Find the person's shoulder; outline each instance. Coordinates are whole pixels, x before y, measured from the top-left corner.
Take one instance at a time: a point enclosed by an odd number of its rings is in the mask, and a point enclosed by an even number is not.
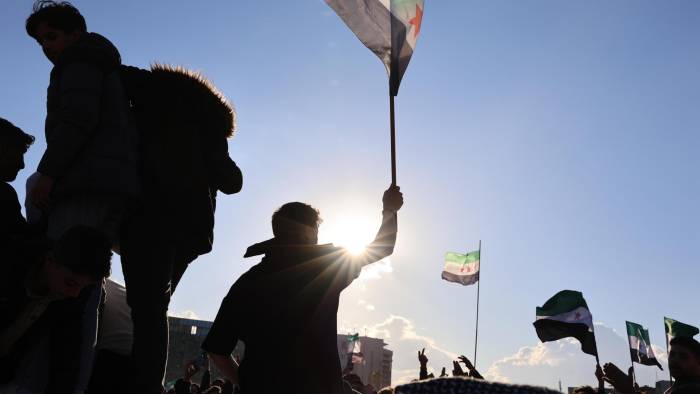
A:
[[[336,254],[343,253],[345,252],[345,248],[337,246],[331,243],[327,243],[329,244],[323,244],[315,245],[314,249],[317,254],[322,255],[332,255]]]
[[[0,182],[0,202],[3,210],[10,209],[19,209],[20,207],[19,199],[15,190],[11,185],[5,182]]]
[[[0,198],[12,198],[16,200],[18,200],[16,191],[15,190],[9,183],[5,182],[0,182]]]
[[[62,70],[68,65],[77,63],[95,66],[103,72],[109,72],[118,67],[121,63],[121,57],[118,50],[111,41],[99,34],[95,33],[85,33],[76,43],[66,49],[61,56],[57,64],[52,72]]]

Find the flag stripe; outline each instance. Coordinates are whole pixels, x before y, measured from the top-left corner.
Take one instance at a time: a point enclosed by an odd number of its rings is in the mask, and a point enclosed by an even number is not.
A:
[[[535,320],[553,320],[568,323],[584,324],[588,327],[590,331],[593,331],[593,327],[592,316],[587,308],[583,307],[579,307],[574,310],[556,315],[551,316],[543,315],[537,315]]]
[[[569,290],[562,290],[551,298],[541,307],[536,307],[536,316],[554,316],[564,314],[580,307],[588,308],[581,292]]]
[[[476,283],[479,279],[479,273],[471,275],[457,275],[451,272],[443,271],[442,274],[442,279],[452,282],[459,283],[463,285],[470,285]]]
[[[377,55],[385,65],[388,72],[390,68],[392,47],[391,32],[391,14],[388,5],[381,1],[377,0],[326,0],[326,2],[340,17],[364,45]]]
[[[540,319],[533,323],[539,338],[543,342],[553,341],[568,337],[574,337],[580,341],[582,352],[596,356],[597,352],[594,333],[590,331],[586,324],[570,323],[549,319]]]

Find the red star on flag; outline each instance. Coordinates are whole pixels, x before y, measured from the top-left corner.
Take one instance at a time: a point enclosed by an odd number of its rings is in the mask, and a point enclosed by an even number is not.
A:
[[[415,28],[414,33],[414,38],[416,38],[420,31],[422,20],[423,15],[423,11],[417,3],[416,6],[416,13],[414,17],[408,21],[411,26],[412,24]]]

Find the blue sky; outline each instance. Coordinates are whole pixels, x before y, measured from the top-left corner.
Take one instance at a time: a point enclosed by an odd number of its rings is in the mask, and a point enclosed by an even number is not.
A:
[[[698,176],[700,78],[699,3],[690,0],[590,2],[427,1],[420,40],[397,97],[398,179],[407,200],[399,218],[399,238],[394,256],[370,271],[343,293],[338,328],[384,335],[394,353],[394,381],[417,375],[416,350],[425,346],[433,368],[447,367],[453,354],[473,354],[475,287],[465,288],[440,280],[444,252],[474,249],[483,239],[483,253],[478,368],[499,379],[552,386],[561,378],[565,385],[591,382],[594,360],[566,342],[540,346],[532,326],[534,308],[562,288],[582,290],[595,318],[611,340],[600,350],[602,360],[616,360],[627,368],[626,341],[613,340],[627,319],[649,326],[653,342],[663,348],[663,315],[699,326],[698,306],[700,191]],[[327,241],[342,241],[358,225],[370,240],[379,224],[380,195],[390,182],[387,83],[384,68],[322,1],[115,1],[76,1],[92,30],[109,37],[121,51],[124,63],[144,67],[155,61],[181,65],[204,72],[238,108],[239,133],[230,143],[231,154],[245,173],[243,193],[218,199],[215,251],[198,259],[188,270],[171,305],[171,312],[212,319],[230,284],[258,260],[242,259],[246,246],[270,236],[269,217],[276,207],[288,201],[306,201],[320,209],[325,221],[320,234]],[[0,114],[39,138],[26,157],[27,167],[13,184],[24,197],[23,184],[45,148],[42,129],[50,64],[23,30],[31,1],[5,3],[0,19],[3,54],[0,101]],[[653,368],[640,366],[640,381],[653,382]]]

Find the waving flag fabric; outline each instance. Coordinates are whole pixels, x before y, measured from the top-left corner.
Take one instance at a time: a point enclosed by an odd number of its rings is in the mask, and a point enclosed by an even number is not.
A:
[[[569,290],[563,290],[552,297],[541,307],[536,307],[536,320],[533,324],[539,337],[542,342],[552,341],[568,337],[573,337],[579,340],[583,352],[592,355],[597,355],[597,349],[595,339],[592,315],[581,292]]]
[[[648,330],[639,324],[627,321],[626,326],[631,355],[632,360],[640,364],[653,366],[654,365],[658,366],[659,368],[663,370],[663,368],[657,360],[653,351]]]
[[[402,79],[414,50],[420,32],[423,14],[424,0],[326,0],[327,3],[366,46],[379,57],[387,69],[390,80],[390,92],[392,96],[396,96]]]
[[[445,257],[445,266],[442,273],[442,279],[452,282],[459,283],[466,286],[476,283],[479,279],[480,263],[480,251],[475,251],[465,254],[448,252]]]

